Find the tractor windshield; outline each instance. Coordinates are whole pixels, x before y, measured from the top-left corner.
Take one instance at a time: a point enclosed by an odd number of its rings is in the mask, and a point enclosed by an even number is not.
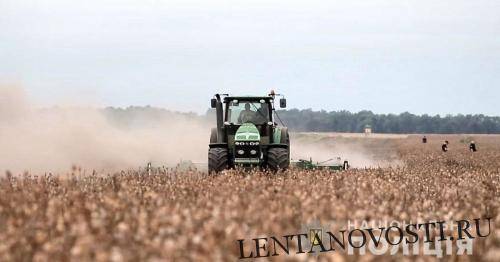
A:
[[[255,101],[240,101],[234,100],[229,103],[227,113],[227,121],[228,121],[234,124],[252,123],[258,125],[264,124],[270,121],[269,114],[270,109],[269,105],[265,100]]]

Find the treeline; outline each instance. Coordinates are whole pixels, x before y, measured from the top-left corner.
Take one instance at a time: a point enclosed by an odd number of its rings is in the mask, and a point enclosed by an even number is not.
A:
[[[496,134],[500,133],[500,117],[496,117],[486,116],[481,114],[477,115],[449,115],[443,116],[415,115],[407,112],[399,114],[375,114],[370,111],[362,111],[355,113],[347,111],[314,111],[310,109],[302,110],[293,109],[289,110],[279,110],[278,114],[283,121],[291,130],[296,131],[335,132],[363,132],[366,125],[370,125],[373,131],[377,133],[462,133],[489,134]]]
[[[487,134],[500,134],[500,117],[496,117],[481,115],[449,115],[443,116],[415,115],[407,112],[399,114],[375,114],[370,111],[362,111],[355,113],[347,111],[320,111],[291,109],[289,110],[278,110],[278,114],[281,119],[292,131],[307,132],[363,132],[366,125],[370,125],[373,131],[377,133],[418,133],[422,134],[439,133],[464,133]],[[180,122],[177,120],[193,120],[206,121],[206,125],[215,125],[215,113],[209,109],[206,114],[187,113],[172,111],[160,108],[145,106],[147,107],[107,108],[103,109],[106,116],[111,122],[121,126],[141,126],[145,125],[154,126],[154,123],[169,121],[173,124]]]

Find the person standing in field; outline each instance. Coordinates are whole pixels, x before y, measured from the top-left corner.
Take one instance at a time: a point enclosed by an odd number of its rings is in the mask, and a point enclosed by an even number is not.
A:
[[[470,145],[469,146],[469,150],[472,152],[476,152],[477,150],[476,145],[474,141],[471,141]]]
[[[447,142],[449,141],[445,141],[442,145],[442,150],[443,152],[447,152],[448,150],[448,143]]]
[[[422,139],[422,143],[426,144],[427,142],[427,138],[425,135]]]

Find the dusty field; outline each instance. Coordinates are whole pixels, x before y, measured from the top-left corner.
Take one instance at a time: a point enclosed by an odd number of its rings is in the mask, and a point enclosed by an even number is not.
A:
[[[474,255],[458,257],[447,255],[446,260],[482,260],[497,261],[500,256],[500,143],[499,136],[474,136],[480,151],[474,154],[466,151],[465,136],[448,136],[451,151],[445,154],[439,151],[443,136],[430,136],[428,145],[421,144],[418,135],[405,138],[386,140],[373,140],[356,137],[356,141],[346,140],[344,144],[353,143],[366,150],[370,159],[377,156],[389,163],[397,160],[398,165],[355,169],[342,173],[291,171],[276,175],[256,172],[246,173],[235,171],[217,176],[210,176],[196,171],[179,173],[171,170],[156,170],[150,175],[141,171],[126,171],[110,175],[98,174],[83,176],[76,170],[70,174],[52,175],[34,174],[1,176],[0,181],[0,261],[95,260],[105,261],[174,260],[236,261],[240,253],[236,240],[300,233],[306,224],[316,221],[340,229],[346,226],[348,220],[369,220],[426,221],[468,219],[493,217],[491,235],[474,242]],[[339,260],[356,261],[361,258],[357,255],[349,256],[343,252],[330,252],[320,256],[319,260]],[[412,259],[416,257],[398,255],[379,257],[371,255],[363,257],[366,261]],[[280,256],[276,259],[304,260],[317,257],[299,256]],[[318,143],[335,144],[329,137],[320,139]],[[423,259],[432,260],[436,258],[431,256]]]

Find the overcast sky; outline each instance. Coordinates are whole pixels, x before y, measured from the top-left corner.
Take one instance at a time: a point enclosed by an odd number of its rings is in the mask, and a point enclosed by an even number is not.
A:
[[[289,107],[356,111],[367,109],[379,113],[396,113],[407,111],[418,114],[477,113],[500,116],[500,0],[451,0],[289,1],[240,1],[92,0],[80,1],[58,0],[0,0],[0,82],[21,83],[30,95],[47,105],[56,104],[70,97],[73,103],[92,103],[105,106],[152,105],[183,111],[205,112],[214,93],[225,92],[236,94],[265,94],[271,89],[286,94]]]

